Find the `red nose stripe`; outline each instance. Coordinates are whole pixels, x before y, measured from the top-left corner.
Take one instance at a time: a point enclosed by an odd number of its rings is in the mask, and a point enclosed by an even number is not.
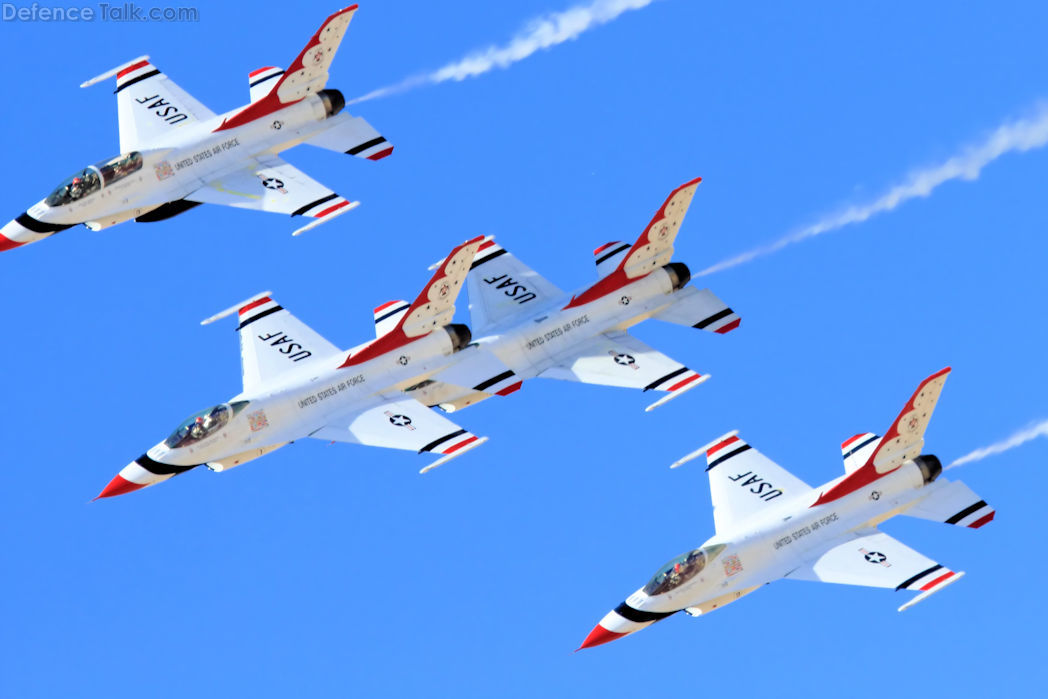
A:
[[[615,640],[628,634],[610,631],[598,624],[590,633],[577,650],[593,647]]]
[[[0,252],[8,250],[13,249],[22,245],[23,243],[15,241],[8,239],[5,235],[0,234]]]
[[[107,498],[128,493],[143,488],[147,484],[139,484],[128,481],[118,474],[117,474],[104,489],[95,499]]]

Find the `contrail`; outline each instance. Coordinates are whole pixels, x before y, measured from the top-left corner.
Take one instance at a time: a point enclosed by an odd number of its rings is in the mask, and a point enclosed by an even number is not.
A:
[[[651,4],[655,0],[595,0],[587,5],[579,5],[560,12],[551,13],[531,20],[518,35],[507,44],[500,46],[493,45],[473,52],[461,59],[432,72],[409,77],[398,83],[378,89],[349,101],[352,104],[401,93],[426,85],[433,85],[449,81],[460,81],[481,75],[497,68],[506,68],[527,58],[539,50],[547,49],[576,38],[589,29],[611,22],[627,11],[641,9]]]
[[[1048,420],[1045,420],[1018,432],[1006,439],[988,446],[973,451],[955,460],[945,468],[948,469],[974,462],[980,461],[988,457],[1008,451],[1022,445],[1039,437],[1048,437]]]
[[[1048,142],[1048,104],[1039,104],[1033,117],[1004,123],[982,141],[966,146],[956,155],[937,165],[912,172],[903,181],[872,201],[859,205],[854,205],[767,245],[756,248],[715,264],[694,275],[702,276],[741,265],[776,252],[788,246],[822,234],[834,231],[850,224],[863,222],[880,213],[891,211],[911,199],[930,196],[934,190],[944,183],[957,179],[976,180],[983,168],[1003,155],[1012,152],[1023,152],[1044,147]]]

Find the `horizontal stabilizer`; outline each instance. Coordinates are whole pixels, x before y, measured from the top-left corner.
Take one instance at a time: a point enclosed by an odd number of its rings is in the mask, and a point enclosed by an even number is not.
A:
[[[865,464],[880,442],[880,436],[872,433],[862,433],[845,440],[841,445],[842,456],[844,463],[845,472],[850,474]]]
[[[599,277],[603,278],[617,269],[628,252],[631,248],[630,244],[620,241],[614,241],[605,244],[595,249],[593,253],[596,266]]]
[[[459,354],[457,363],[435,375],[434,380],[462,387],[470,392],[480,392],[492,395],[509,395],[521,387],[522,379],[493,353],[481,346],[473,346],[464,350]]]
[[[675,303],[653,316],[655,319],[717,333],[724,334],[739,327],[742,319],[710,290],[687,286],[674,295]]]
[[[269,66],[252,71],[249,75],[249,80],[250,102],[255,102],[261,99],[270,93],[280,77],[284,74],[284,70],[276,67]]]
[[[932,491],[912,507],[904,511],[903,514],[923,519],[976,529],[992,521],[996,511],[963,483],[959,481],[949,481],[941,478],[928,488]]]
[[[306,140],[307,144],[333,151],[347,154],[374,161],[384,158],[393,152],[394,147],[363,118],[342,113],[324,122],[329,127]]]
[[[666,392],[674,396],[681,394],[703,383],[708,376],[692,370],[624,332],[609,332],[596,337],[587,343],[572,350],[570,355],[562,357],[560,361],[540,374],[544,378],[577,381],[583,383]],[[660,400],[652,408],[662,404],[669,395]]]
[[[410,307],[406,301],[400,300],[393,300],[379,306],[374,309],[374,317],[376,337],[381,337],[387,334],[396,328]]]

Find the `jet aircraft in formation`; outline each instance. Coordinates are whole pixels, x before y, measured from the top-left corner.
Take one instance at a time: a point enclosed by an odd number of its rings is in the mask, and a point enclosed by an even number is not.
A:
[[[389,155],[394,147],[363,119],[344,112],[345,99],[338,90],[326,88],[329,68],[358,5],[354,5],[330,15],[286,70],[267,66],[249,74],[250,103],[219,116],[188,94],[143,56],[85,82],[83,88],[115,76],[121,155],[87,166],[66,179],[52,193],[0,229],[0,252],[35,242],[82,223],[95,231],[133,219],[140,222],[162,221],[205,203],[308,217],[314,220],[295,231],[296,235],[351,210],[359,203],[347,200],[280,158],[278,153],[302,143],[375,161]]]
[[[276,303],[267,291],[205,320],[205,324],[237,313],[243,371],[243,393],[186,419],[169,437],[126,466],[98,497],[119,495],[156,483],[204,464],[214,471],[226,470],[305,437],[441,454],[423,473],[485,442],[429,408],[437,405],[450,412],[496,394],[509,395],[527,378],[542,376],[666,392],[651,408],[700,384],[706,378],[630,337],[624,329],[650,317],[724,333],[739,325],[739,317],[707,289],[690,288],[687,266],[671,261],[674,239],[698,184],[698,178],[674,190],[634,244],[612,243],[596,251],[600,281],[569,298],[488,238],[478,237],[457,247],[438,265],[434,276],[412,304],[398,300],[379,305],[374,312],[376,338],[346,352],[335,347]],[[490,334],[474,343],[469,326],[452,323],[456,298],[465,280],[469,288],[473,321]]]
[[[644,585],[604,617],[582,643],[580,649],[603,644],[635,632],[684,609],[690,616],[702,616],[781,578],[910,590],[920,593],[899,608],[901,612],[964,576],[918,553],[876,527],[898,514],[977,529],[992,520],[996,511],[961,482],[939,478],[943,468],[937,456],[922,453],[926,428],[950,370],[946,367],[923,381],[883,437],[870,433],[855,435],[841,444],[845,475],[814,489],[742,441],[734,431],[679,460],[673,467],[705,454],[713,504],[716,534],[701,546],[668,562]]]

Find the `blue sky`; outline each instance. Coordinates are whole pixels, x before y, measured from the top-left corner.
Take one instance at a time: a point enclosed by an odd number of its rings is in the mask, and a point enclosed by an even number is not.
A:
[[[702,620],[674,617],[632,638],[573,655],[592,626],[664,562],[713,533],[708,485],[698,463],[670,472],[668,463],[730,429],[811,484],[840,475],[839,443],[856,432],[885,430],[921,378],[948,364],[954,368],[927,435],[927,449],[948,461],[1047,417],[1044,302],[1046,151],[1004,154],[972,181],[954,181],[879,216],[702,279],[744,318],[740,330],[722,338],[650,321],[636,335],[713,379],[687,396],[647,415],[648,395],[544,380],[455,416],[464,427],[492,438],[484,447],[423,478],[413,454],[303,442],[229,473],[192,472],[159,487],[109,501],[89,502],[117,471],[191,413],[239,391],[238,349],[231,322],[200,328],[198,321],[262,289],[344,348],[370,337],[373,305],[418,293],[431,263],[464,238],[488,233],[564,289],[592,282],[591,249],[611,239],[633,240],[672,188],[697,175],[704,178],[678,240],[676,257],[696,271],[874,198],[915,170],[942,162],[1048,99],[1047,9],[1037,2],[977,8],[952,4],[733,4],[661,0],[506,69],[353,106],[397,146],[393,156],[374,165],[302,146],[286,159],[362,206],[294,240],[287,218],[205,206],[160,224],[127,224],[100,232],[77,229],[0,257],[5,333],[0,389],[6,404],[0,451],[4,505],[0,696],[645,696],[666,691],[772,695],[1037,695],[1045,610],[1039,587],[1048,570],[1037,544],[1043,506],[1043,440],[952,472],[998,509],[997,520],[975,533],[898,517],[883,529],[968,577],[902,615],[903,593],[784,580]],[[76,168],[117,153],[116,109],[110,86],[79,90],[78,83],[142,53],[215,112],[245,103],[249,70],[289,63],[334,5],[308,2],[201,7],[199,23],[0,23],[5,89],[0,146],[6,168],[3,219],[14,218]],[[330,86],[357,96],[510,39],[534,17],[568,7],[570,0],[427,2],[363,1],[333,67]]]

